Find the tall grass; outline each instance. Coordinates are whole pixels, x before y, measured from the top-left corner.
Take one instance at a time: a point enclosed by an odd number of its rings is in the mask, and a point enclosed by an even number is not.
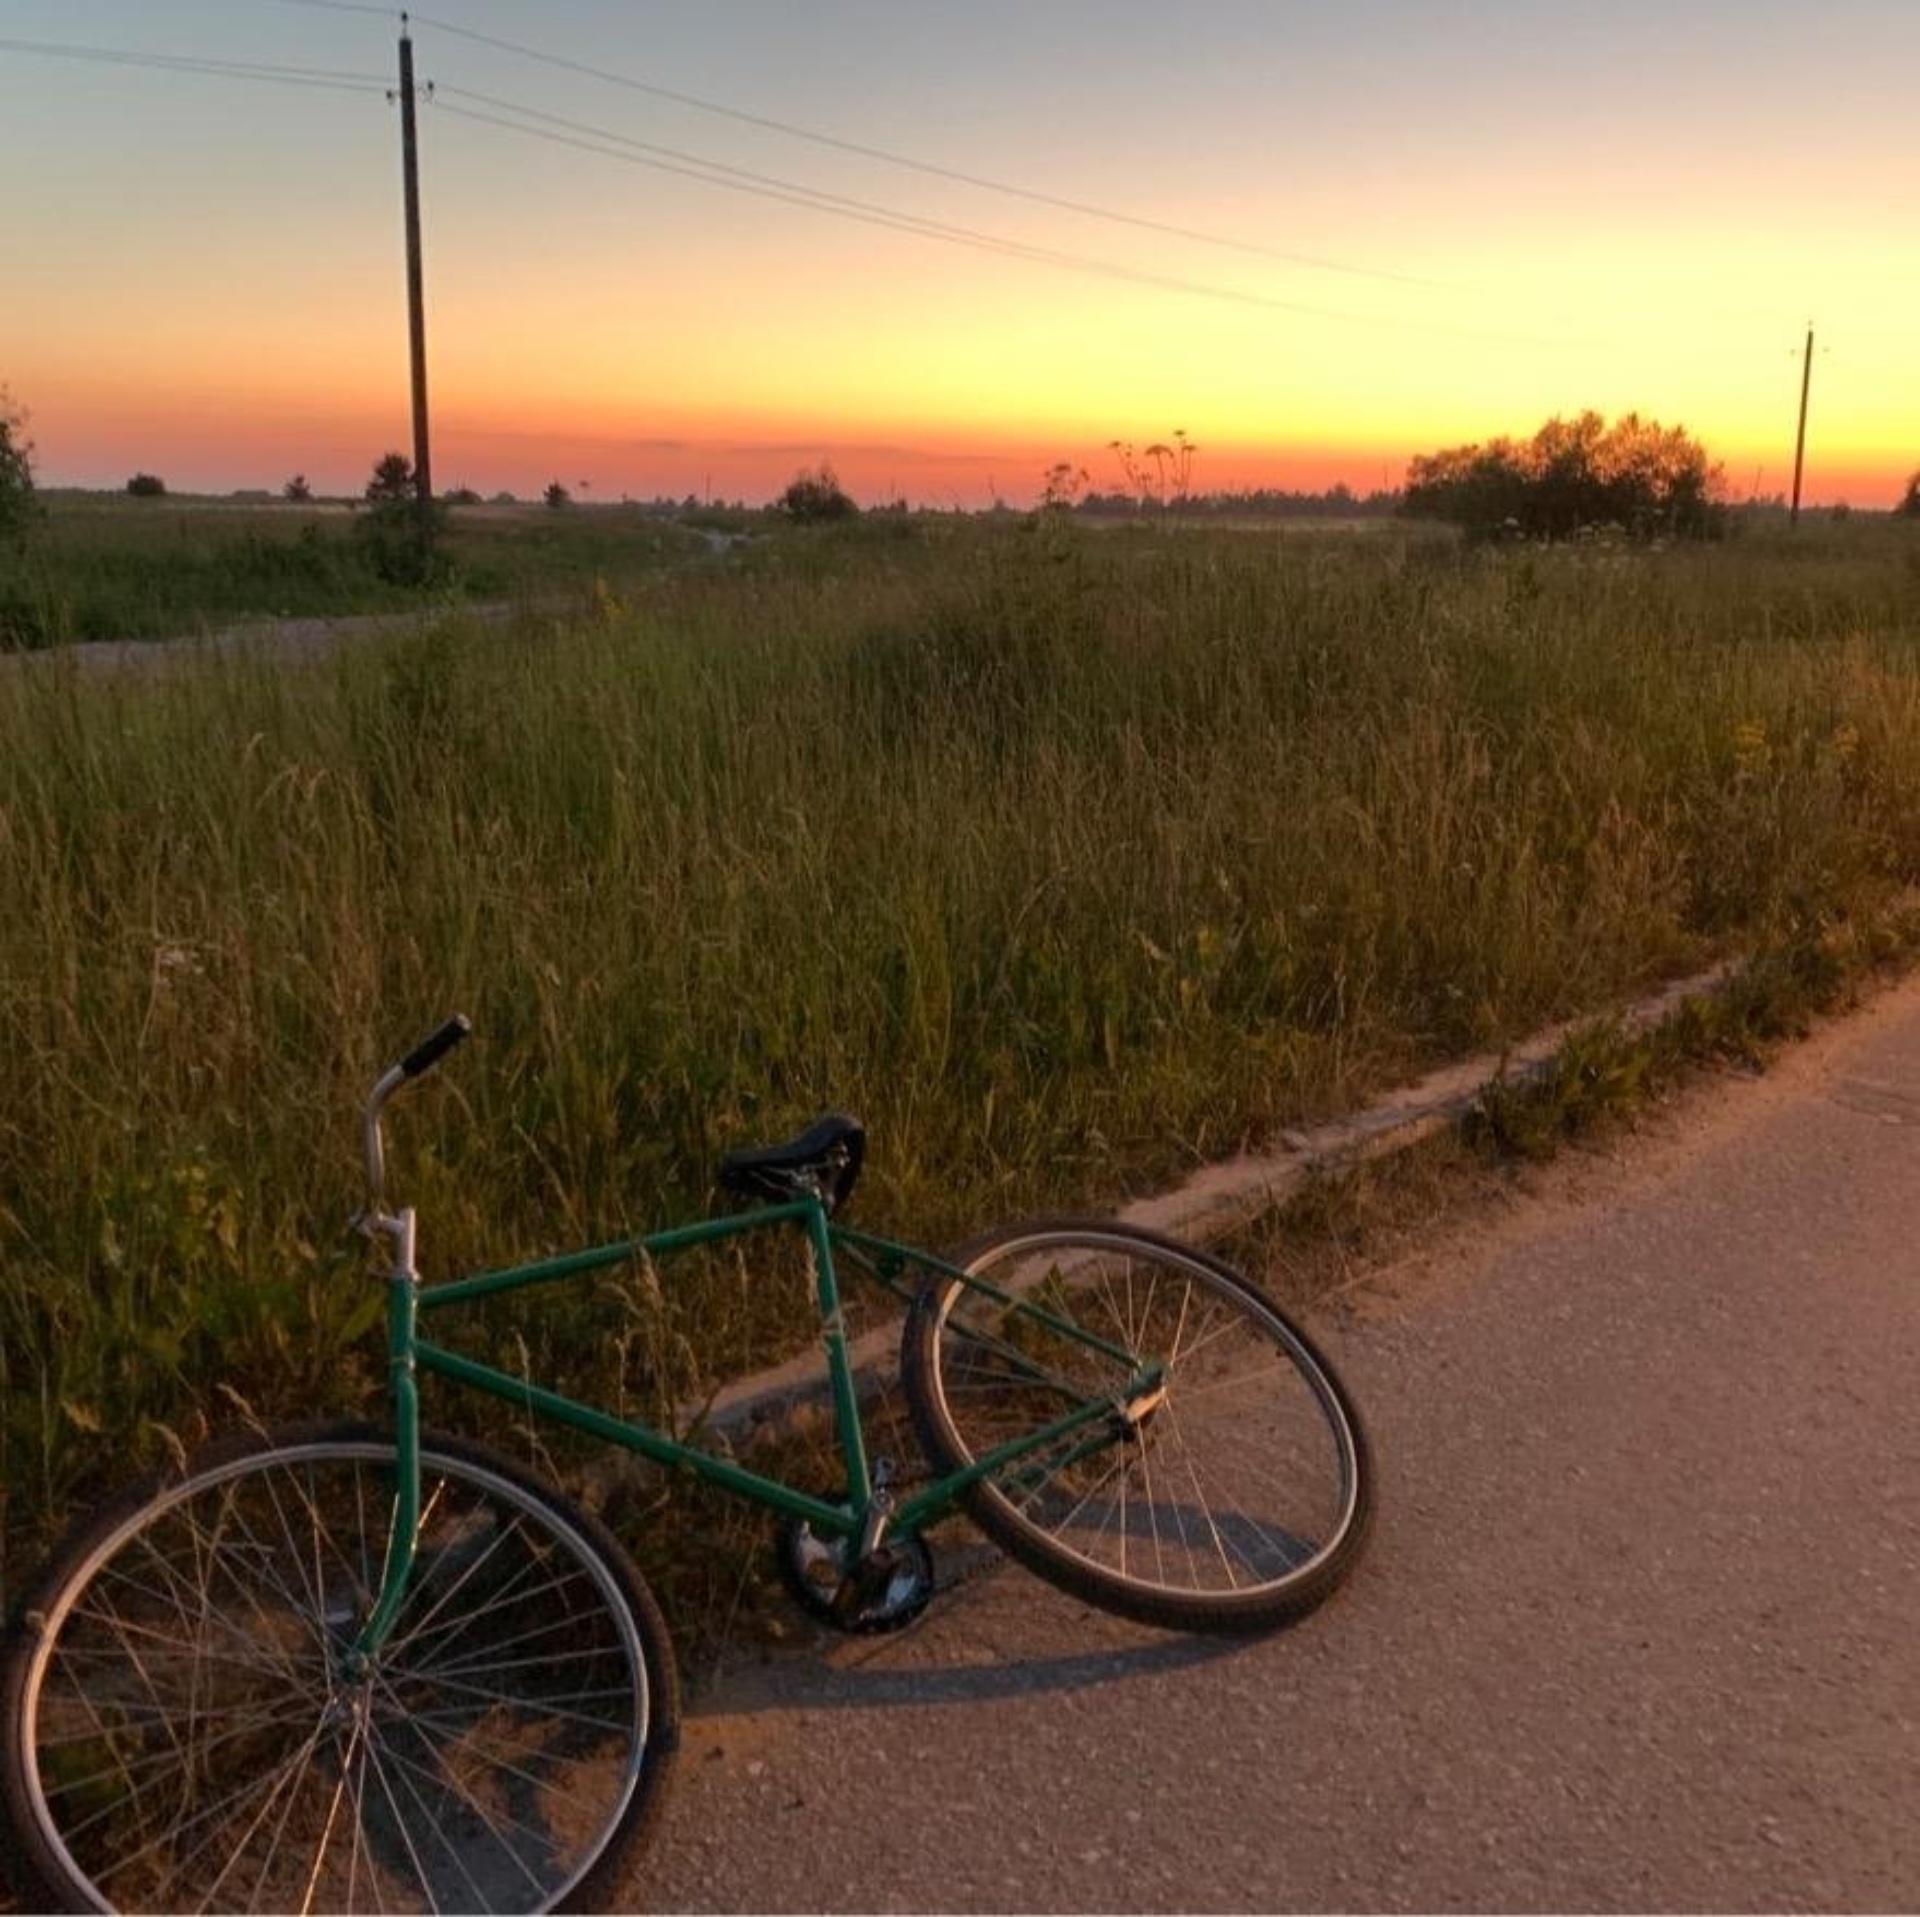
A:
[[[789,541],[725,576],[668,575],[585,618],[437,629],[282,668],[260,658],[108,677],[37,659],[0,671],[0,1471],[15,1543],[102,1474],[217,1415],[220,1379],[263,1412],[354,1404],[378,1379],[361,1337],[380,1305],[341,1226],[357,1202],[354,1113],[376,1070],[450,1008],[471,1012],[482,1036],[398,1111],[394,1182],[420,1208],[431,1269],[485,1264],[683,1216],[705,1204],[713,1155],[838,1105],[863,1115],[874,1140],[862,1215],[937,1240],[1035,1204],[1102,1204],[1436,1059],[1596,1007],[1715,954],[1808,936],[1920,875],[1920,552],[1888,526],[1777,550],[1464,556],[1408,535],[1326,540],[935,525],[910,536]],[[507,1310],[481,1342],[579,1385],[664,1399],[788,1344],[798,1303],[738,1258],[609,1283],[593,1302]]]

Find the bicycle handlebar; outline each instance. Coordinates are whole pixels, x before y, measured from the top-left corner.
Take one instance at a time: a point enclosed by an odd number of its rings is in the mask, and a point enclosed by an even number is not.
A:
[[[384,1207],[384,1152],[380,1121],[381,1111],[389,1097],[409,1081],[422,1075],[471,1034],[472,1026],[467,1016],[456,1014],[410,1051],[377,1081],[370,1093],[363,1120],[363,1143],[369,1199],[367,1221],[379,1221]]]
[[[456,1014],[405,1056],[400,1062],[398,1069],[407,1079],[418,1077],[433,1066],[450,1050],[466,1039],[472,1033],[471,1021],[464,1015]]]

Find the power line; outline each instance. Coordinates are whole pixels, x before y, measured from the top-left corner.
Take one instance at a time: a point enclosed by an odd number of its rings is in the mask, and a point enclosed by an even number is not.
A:
[[[659,157],[674,152],[528,109],[508,108],[528,118],[516,119],[448,104],[445,96],[482,97],[442,82],[436,86],[435,101],[442,112],[558,145],[851,220],[1007,256],[1162,288],[1313,317],[1358,321],[1360,316],[1158,274],[1041,247],[824,192],[691,156]],[[576,128],[574,132],[551,131],[548,125],[528,124],[529,118]]]
[[[1315,317],[1351,318],[1355,316],[1162,275],[1044,247],[767,175],[590,125],[442,81],[436,88],[435,103],[462,117],[614,158],[650,165],[700,181],[898,230],[1029,260],[1218,298],[1258,304]],[[477,102],[518,117],[509,119],[444,105],[448,95]]]
[[[274,4],[289,5],[397,19],[401,10],[394,6],[369,4],[364,0],[273,0]]]
[[[64,59],[81,62],[363,92],[382,92],[387,84],[380,76],[345,71],[189,57],[131,50],[9,39],[0,39],[0,52]]]
[[[1495,333],[1449,324],[1340,310],[1153,271],[1018,240],[718,162],[469,89],[443,84],[439,90],[498,109],[490,113],[443,103],[444,112],[530,138],[888,230],[1115,281],[1302,317],[1502,344],[1565,348],[1577,342]],[[363,92],[388,92],[385,77],[341,70],[245,62],[2,38],[0,51],[138,68]],[[276,0],[280,4],[298,4],[369,13],[388,11],[356,0]]]
[[[416,12],[411,17],[416,24],[539,63],[820,146],[1041,205],[1215,247],[1340,274],[1418,286],[1434,286],[1432,279],[1264,245],[1047,193],[1043,191],[949,167],[747,111],[540,50]],[[347,0],[281,0],[281,3],[343,5]]]
[[[440,81],[433,97],[442,112],[567,148],[862,223],[1004,256],[1117,281],[1298,316],[1516,345],[1566,347],[1574,342],[1488,333],[1469,328],[1328,308],[1142,269],[1025,242],[821,190],[656,145]],[[500,111],[486,112],[452,104],[448,96],[477,101]]]

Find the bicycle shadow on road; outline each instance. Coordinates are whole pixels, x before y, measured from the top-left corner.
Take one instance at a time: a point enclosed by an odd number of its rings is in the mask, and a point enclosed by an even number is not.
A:
[[[752,1666],[727,1666],[697,1686],[688,1715],[709,1720],[748,1715],[765,1709],[848,1710],[962,1706],[1051,1693],[1067,1693],[1184,1672],[1244,1649],[1248,1640],[1165,1632],[1123,1621],[1056,1592],[1012,1565],[1001,1563],[955,1592],[941,1594],[918,1620],[899,1633],[846,1637],[822,1630],[792,1650],[783,1650]]]

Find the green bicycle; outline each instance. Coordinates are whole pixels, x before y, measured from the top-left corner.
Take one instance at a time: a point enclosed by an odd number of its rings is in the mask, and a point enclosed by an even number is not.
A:
[[[420,1427],[420,1374],[459,1382],[737,1493],[780,1513],[782,1561],[804,1602],[843,1628],[885,1629],[915,1616],[935,1590],[927,1528],[958,1509],[1034,1572],[1097,1606],[1165,1628],[1248,1633],[1292,1621],[1325,1598],[1354,1562],[1371,1514],[1371,1466],[1358,1415],[1324,1358],[1251,1283],[1209,1255],[1119,1224],[1053,1219],[1000,1230],[945,1258],[850,1228],[837,1217],[859,1174],[864,1140],[854,1120],[828,1117],[788,1144],[726,1156],[719,1182],[755,1209],[509,1269],[423,1286],[412,1209],[386,1210],[382,1108],[467,1034],[455,1018],[385,1074],[370,1093],[362,1128],[370,1201],[360,1228],[386,1247],[391,1425],[292,1426],[216,1445],[95,1515],[69,1539],[24,1607],[5,1655],[0,1785],[21,1856],[51,1901],[75,1909],[510,1910],[586,1907],[615,1897],[657,1814],[679,1727],[671,1643],[646,1584],[605,1525],[511,1462]],[[797,1233],[809,1254],[845,1482],[837,1496],[810,1495],[665,1431],[616,1418],[421,1337],[421,1317],[632,1260],[767,1230]],[[840,1268],[860,1271],[908,1302],[900,1372],[930,1478],[909,1488],[868,1452],[837,1284]]]

